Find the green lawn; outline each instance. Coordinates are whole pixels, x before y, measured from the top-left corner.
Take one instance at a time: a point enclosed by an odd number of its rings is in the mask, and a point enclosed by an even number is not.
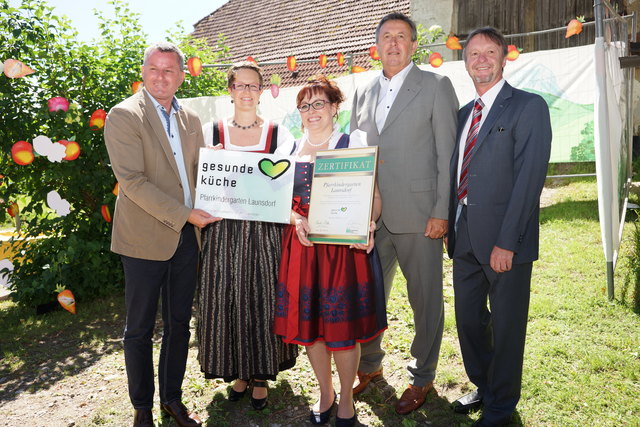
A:
[[[522,397],[512,424],[518,426],[640,426],[640,289],[631,267],[635,249],[632,239],[635,224],[628,218],[616,273],[616,300],[610,303],[606,294],[606,270],[600,236],[595,179],[583,178],[546,183],[551,195],[550,204],[541,211],[541,257],[534,267]],[[0,415],[12,426],[19,419],[26,425],[122,426],[130,424],[131,411],[127,396],[120,337],[124,319],[122,294],[91,303],[78,302],[78,313],[75,317],[61,310],[42,316],[33,316],[9,302],[0,302]],[[407,301],[404,279],[398,275],[388,310],[390,327],[386,336],[385,382],[369,388],[356,404],[359,418],[364,425],[443,426],[468,426],[480,415],[454,415],[448,404],[471,388],[463,369],[455,329],[450,261],[445,260],[445,330],[436,387],[423,408],[406,417],[397,416],[392,407],[395,394],[399,395],[407,384],[405,369],[412,335],[412,317]],[[195,359],[197,348],[194,341],[184,384],[184,400],[208,420],[207,425],[307,425],[308,406],[316,400],[315,381],[306,357],[302,354],[296,367],[280,376],[279,381],[271,385],[269,409],[261,413],[252,412],[247,399],[235,404],[226,401],[227,384],[203,379]],[[36,417],[31,424],[20,414],[33,414],[33,407],[48,409],[46,422]],[[174,426],[169,421],[159,421],[161,426]]]

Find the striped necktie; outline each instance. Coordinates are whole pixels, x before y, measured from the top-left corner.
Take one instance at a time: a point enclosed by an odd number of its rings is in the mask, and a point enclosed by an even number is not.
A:
[[[468,169],[474,146],[476,142],[482,116],[482,108],[485,106],[479,97],[474,105],[472,120],[465,143],[462,166],[461,165],[459,183],[457,193],[457,197],[459,201],[463,200],[467,195],[468,182],[469,178],[468,173]]]

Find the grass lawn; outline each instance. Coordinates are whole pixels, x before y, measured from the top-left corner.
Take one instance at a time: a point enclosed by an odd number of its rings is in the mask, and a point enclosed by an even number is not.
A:
[[[546,206],[541,212],[541,243],[540,260],[534,264],[530,314],[524,370],[522,397],[512,426],[640,426],[640,287],[631,264],[638,260],[632,239],[635,227],[630,212],[616,270],[616,300],[610,303],[606,294],[606,269],[600,237],[595,178],[575,179],[547,182]],[[90,303],[79,302],[76,317],[61,310],[37,317],[7,301],[0,303],[0,416],[9,425],[51,426],[130,426],[132,413],[128,399],[120,337],[124,320],[122,294]],[[409,416],[402,417],[395,414],[392,403],[407,385],[406,370],[413,328],[403,277],[398,274],[388,310],[389,328],[386,337],[385,380],[368,389],[357,402],[358,418],[363,425],[436,426],[468,426],[481,414],[456,415],[449,408],[449,403],[472,388],[463,369],[455,328],[450,260],[445,260],[445,332],[435,389],[423,407]],[[209,426],[279,425],[307,425],[308,408],[317,398],[315,380],[304,351],[294,369],[281,374],[277,383],[271,384],[269,408],[261,413],[251,410],[248,399],[233,403],[226,401],[227,385],[220,381],[206,381],[200,373],[196,358],[197,345],[193,341],[184,386],[184,401],[199,412]],[[160,418],[157,408],[154,412],[161,426],[176,425]],[[155,342],[158,348],[160,336],[156,335]]]

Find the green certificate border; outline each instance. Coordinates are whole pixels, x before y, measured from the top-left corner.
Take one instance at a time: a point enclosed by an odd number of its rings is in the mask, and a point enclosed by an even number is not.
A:
[[[308,219],[311,230],[307,237],[311,242],[329,244],[369,244],[369,226],[371,219],[377,166],[378,146],[317,151],[315,160]]]

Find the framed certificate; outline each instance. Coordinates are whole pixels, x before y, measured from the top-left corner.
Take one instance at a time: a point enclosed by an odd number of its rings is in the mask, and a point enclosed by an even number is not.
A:
[[[317,151],[314,167],[308,221],[310,228],[308,239],[315,243],[343,244],[368,243],[376,174],[377,156],[377,146],[360,148]]]
[[[271,154],[201,148],[200,152],[196,190],[195,208],[202,209],[214,216],[225,218],[282,223],[289,223],[290,219],[294,172],[294,160],[289,157]]]

